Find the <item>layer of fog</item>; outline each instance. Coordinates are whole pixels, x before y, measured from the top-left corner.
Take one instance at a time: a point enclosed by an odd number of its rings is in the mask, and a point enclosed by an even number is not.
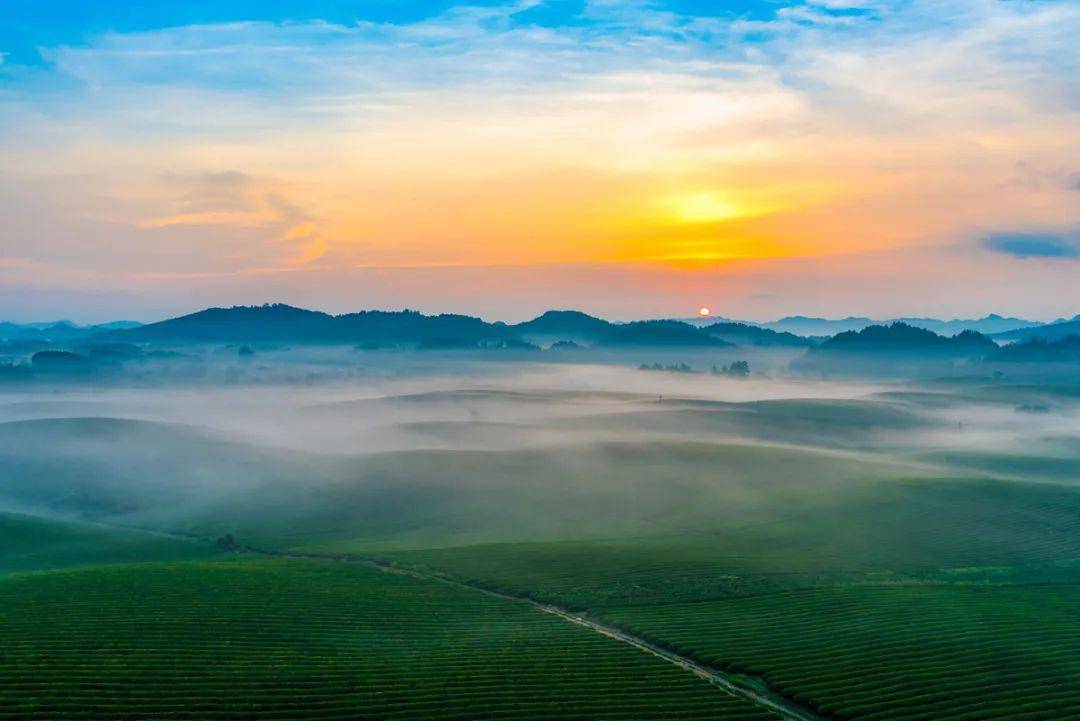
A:
[[[0,508],[205,535],[234,530],[258,541],[309,543],[314,538],[409,538],[412,545],[517,538],[562,538],[569,534],[657,533],[784,517],[791,508],[846,502],[866,484],[907,478],[1013,476],[1025,480],[1068,482],[1080,456],[1080,405],[1064,396],[983,383],[890,383],[799,379],[754,372],[747,378],[612,365],[556,363],[407,360],[395,366],[391,354],[378,354],[384,364],[315,383],[201,383],[8,385],[0,394]],[[1060,464],[1001,463],[1000,456],[1066,459]]]
[[[1080,438],[1080,415],[1075,404],[969,398],[945,388],[874,382],[812,380],[754,373],[748,378],[733,378],[706,372],[686,373],[640,369],[626,365],[454,361],[448,364],[400,365],[389,354],[381,354],[383,366],[321,384],[203,385],[159,383],[149,386],[120,386],[71,383],[49,387],[12,386],[0,393],[0,422],[47,418],[104,417],[175,423],[212,429],[220,437],[254,444],[333,454],[366,454],[414,449],[471,449],[496,450],[647,439],[653,437],[711,440],[723,438],[881,450],[1039,451],[1046,438],[1057,449],[1063,440]],[[915,422],[898,424],[871,416],[859,431],[866,439],[848,444],[840,424],[837,437],[763,437],[759,429],[740,429],[739,418],[718,424],[698,422],[702,413],[745,409],[773,412],[767,402],[797,399],[854,402],[910,415]],[[807,414],[802,408],[777,406],[795,420]],[[828,415],[828,405],[814,412]]]
[[[794,398],[855,399],[886,389],[879,384],[839,383],[766,377],[732,378],[711,374],[646,371],[626,366],[517,363],[457,363],[451,373],[412,368],[405,374],[367,374],[315,385],[178,385],[162,383],[150,387],[68,384],[39,389],[32,387],[10,388],[0,395],[0,421],[76,417],[109,417],[176,423],[209,428],[235,440],[327,453],[364,454],[415,448],[516,448],[619,439],[619,434],[577,423],[572,431],[559,431],[561,420],[671,410],[686,400],[736,403]],[[450,429],[456,424],[470,424],[509,431],[447,441],[435,433],[440,425]]]

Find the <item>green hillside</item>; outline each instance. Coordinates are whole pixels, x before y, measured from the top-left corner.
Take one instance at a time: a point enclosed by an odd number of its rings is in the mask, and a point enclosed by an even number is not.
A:
[[[175,561],[189,559],[208,558],[219,553],[207,542],[195,540],[190,541],[143,531],[113,528],[96,524],[46,519],[26,515],[0,512],[0,573],[15,571],[40,570],[85,565],[153,561]]]
[[[587,541],[474,545],[378,554],[385,558],[465,579],[480,585],[580,608],[617,603],[648,604],[754,595],[779,589],[855,583],[911,583],[927,578],[974,580],[1006,576],[1013,582],[1068,577],[1080,582],[1080,569],[1052,565],[1080,557],[1080,490],[1053,485],[939,479],[914,482],[878,483],[831,498],[828,504],[789,508],[773,520],[716,526],[711,532]]]

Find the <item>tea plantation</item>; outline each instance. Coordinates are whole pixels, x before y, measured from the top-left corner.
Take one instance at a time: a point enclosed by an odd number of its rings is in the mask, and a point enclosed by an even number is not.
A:
[[[323,561],[266,559],[208,563],[140,564],[0,577],[0,718],[19,719],[717,719],[766,721],[771,715],[662,660],[521,603],[353,564]]]
[[[1019,720],[1080,718],[1080,585],[1047,587],[939,587],[929,586],[838,588],[788,592],[714,602],[596,610],[599,617],[717,667],[763,675],[772,687],[832,718],[871,721],[930,719],[936,721]]]

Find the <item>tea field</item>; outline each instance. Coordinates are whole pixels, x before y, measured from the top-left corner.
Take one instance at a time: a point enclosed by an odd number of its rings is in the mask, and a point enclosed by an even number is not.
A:
[[[0,576],[0,718],[25,719],[683,719],[765,721],[773,716],[660,659],[521,603],[353,564],[310,560],[259,559],[208,563],[139,564]]]
[[[724,601],[644,607],[595,609],[597,616],[667,647],[723,669],[761,674],[770,686],[832,718],[859,721],[915,720],[954,721],[1080,718],[1080,585],[1025,587],[933,586],[834,588],[785,592]]]

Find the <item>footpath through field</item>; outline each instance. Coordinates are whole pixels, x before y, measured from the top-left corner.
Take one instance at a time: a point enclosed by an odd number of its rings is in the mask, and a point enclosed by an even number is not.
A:
[[[643,638],[556,605],[548,604],[466,583],[442,576],[395,566],[373,559],[349,555],[272,551],[244,546],[240,550],[260,555],[338,561],[364,564],[389,573],[395,573],[465,589],[506,600],[528,604],[543,612],[551,614],[605,636],[630,645],[639,650],[669,662],[711,683],[730,695],[747,700],[772,712],[789,721],[825,721],[823,717],[807,707],[772,689],[763,677],[752,675],[726,672],[652,643]]]

